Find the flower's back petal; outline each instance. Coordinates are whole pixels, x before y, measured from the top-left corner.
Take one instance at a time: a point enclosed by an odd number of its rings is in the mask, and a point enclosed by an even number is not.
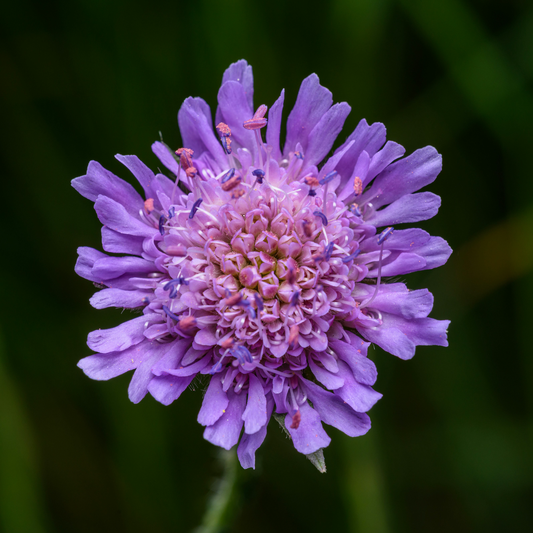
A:
[[[106,196],[99,196],[94,206],[100,221],[111,229],[120,233],[124,233],[130,235],[146,237],[151,237],[158,233],[157,229],[148,225],[130,214],[122,204]]]
[[[248,398],[246,408],[242,416],[245,426],[245,433],[250,434],[254,434],[267,424],[267,402],[263,386],[260,380],[253,374],[249,374],[249,381]]]
[[[102,353],[109,353],[115,351],[121,351],[139,343],[144,340],[143,332],[150,323],[161,318],[159,314],[151,314],[138,317],[123,323],[116,327],[103,330],[97,330],[89,333],[87,344],[93,350]]]
[[[135,155],[125,155],[117,154],[115,158],[128,168],[138,181],[143,188],[146,194],[146,197],[153,197],[150,193],[151,186],[155,176],[153,172]]]
[[[354,193],[354,180],[356,177],[364,181],[368,171],[371,159],[369,154],[364,150],[358,158],[352,174],[349,180],[346,181],[341,191],[338,195],[338,199],[343,201],[348,198],[353,197]]]
[[[188,366],[181,367],[174,369],[166,369],[165,372],[172,375],[183,377],[199,373],[207,366],[211,360],[211,354],[207,353],[203,358]]]
[[[221,380],[225,374],[224,372],[213,375],[211,379],[205,395],[203,401],[201,408],[198,415],[198,422],[204,426],[210,426],[216,423],[225,412],[228,406],[229,401],[226,392],[223,391]]]
[[[122,253],[140,256],[143,252],[143,237],[122,234],[111,229],[103,225],[101,232],[102,234],[102,245],[104,250],[111,253]]]
[[[218,100],[219,106],[217,112],[216,123],[223,122],[227,124],[231,130],[231,138],[235,140],[240,146],[246,148],[252,153],[256,153],[256,144],[255,135],[253,131],[245,129],[243,123],[253,117],[253,109],[249,106],[243,85],[235,81],[228,81],[222,85],[218,93]]]
[[[75,267],[75,272],[80,276],[91,281],[102,281],[93,274],[92,270],[94,265],[97,260],[108,257],[107,255],[99,251],[89,247],[80,247],[77,249],[78,257]]]
[[[408,194],[403,196],[388,206],[378,211],[374,211],[370,216],[366,218],[366,222],[370,223],[378,227],[423,221],[431,218],[436,215],[441,204],[440,197],[430,192],[421,192],[423,193]]]
[[[96,293],[91,297],[90,302],[93,307],[97,309],[101,309],[110,307],[125,308],[130,309],[140,307],[144,305],[143,299],[149,297],[154,293],[146,291],[126,290],[107,288]]]
[[[441,266],[446,263],[452,252],[452,249],[446,241],[440,237],[436,237],[432,236],[427,242],[416,250],[416,253],[424,257],[426,264],[425,269],[432,269]]]
[[[213,444],[221,447],[227,450],[231,449],[238,441],[243,424],[242,415],[244,411],[246,402],[246,395],[242,394],[238,395],[233,392],[233,389],[229,389],[227,394],[229,401],[228,407],[222,417],[213,425],[206,427],[204,434],[204,438]]]
[[[183,142],[185,147],[190,148],[194,151],[194,157],[197,158],[201,156],[203,152],[209,152],[217,166],[213,170],[217,175],[222,169],[227,168],[227,158],[220,143],[214,134],[210,108],[206,102],[200,98],[194,98],[190,97],[185,100],[180,109],[178,115],[178,121]]]
[[[157,141],[152,144],[152,151],[166,168],[176,175],[178,171],[178,163],[174,156],[170,152],[169,148],[161,142]]]
[[[124,181],[105,169],[102,165],[95,161],[91,161],[88,167],[87,174],[72,180],[72,186],[83,196],[94,201],[101,195],[108,197],[123,205],[130,214],[135,215],[143,206],[143,201],[141,197],[130,184]]]
[[[410,359],[414,356],[416,347],[415,343],[410,340],[404,333],[397,328],[391,327],[386,327],[382,326],[375,328],[365,328],[357,327],[361,334],[371,342],[378,345],[384,350],[404,360]]]
[[[151,371],[153,364],[159,360],[165,353],[169,349],[169,345],[165,344],[154,343],[149,351],[147,351],[147,357],[137,368],[130,382],[128,389],[128,394],[129,398],[132,403],[139,403],[147,393],[149,384],[154,377]]]
[[[162,375],[169,370],[178,368],[185,354],[189,349],[191,345],[191,338],[184,338],[173,342],[174,343],[168,345],[169,349],[159,361],[154,364],[152,368],[152,373],[157,376]]]
[[[314,360],[310,356],[308,359],[309,366],[317,380],[321,382],[327,389],[334,390],[339,388],[344,385],[344,379],[332,373],[316,364]]]
[[[272,147],[272,156],[274,160],[281,160],[282,156],[280,148],[280,137],[282,114],[285,90],[282,90],[280,96],[271,107],[268,113],[268,120],[266,134],[266,144]]]
[[[309,134],[307,148],[304,152],[305,156],[305,168],[320,163],[329,152],[342,128],[347,116],[351,112],[351,108],[347,103],[343,102],[334,105],[324,114],[316,125]]]
[[[284,149],[284,155],[287,156],[289,152],[294,151],[297,143],[301,143],[305,155],[308,144],[308,138],[310,133],[323,116],[331,106],[333,101],[331,91],[320,85],[318,76],[314,73],[302,81],[295,105],[290,114],[287,121],[287,132],[286,141]]]
[[[105,257],[95,261],[92,271],[94,276],[101,280],[110,280],[128,273],[132,275],[144,274],[149,273],[154,271],[155,267],[153,261],[148,261],[140,257],[130,256],[124,256],[122,257]]]
[[[383,327],[391,326],[399,330],[411,340],[416,345],[429,345],[448,346],[447,335],[447,329],[450,323],[448,320],[437,320],[430,318],[411,319],[411,320],[395,315],[383,314]]]
[[[365,413],[360,413],[355,411],[343,400],[338,395],[326,391],[314,383],[304,379],[302,380],[308,396],[323,422],[337,428],[350,437],[355,437],[363,435],[367,433],[371,426],[370,419]]]
[[[423,318],[427,317],[433,306],[433,296],[427,289],[413,290],[409,290],[404,284],[393,284],[403,287],[404,291],[391,291],[387,285],[383,286],[371,305],[371,307],[383,312],[400,316],[406,319]]]
[[[126,372],[137,368],[144,359],[146,354],[150,351],[151,343],[145,341],[145,343],[133,346],[123,351],[100,354],[95,354],[84,358],[79,361],[78,367],[82,369],[86,375],[92,379],[99,380],[109,380]]]
[[[337,165],[336,169],[342,177],[343,183],[351,178],[354,167],[362,152],[365,151],[372,157],[386,141],[386,130],[383,124],[379,123],[375,123],[369,126],[366,120],[362,119],[356,128],[343,144],[335,151],[334,155],[343,150],[347,144],[353,142],[352,146],[345,154]]]
[[[237,451],[238,456],[241,466],[246,469],[251,468],[255,469],[255,453],[265,439],[267,432],[267,423],[256,432],[253,434],[244,433],[239,444]],[[267,422],[270,418],[273,410],[274,403],[271,397],[267,401]]]
[[[195,377],[194,375],[182,378],[173,376],[166,375],[164,376],[153,376],[148,386],[148,390],[155,399],[164,405],[169,405],[181,395]]]
[[[248,106],[253,110],[253,95],[254,91],[253,78],[253,70],[246,60],[242,59],[230,65],[223,74],[222,85],[229,81],[234,81],[242,84]]]
[[[323,428],[319,414],[306,402],[298,407],[301,414],[301,420],[297,429],[291,428],[292,420],[292,416],[288,413],[285,418],[285,425],[293,440],[294,446],[298,452],[308,455],[328,446],[331,440]]]
[[[434,181],[442,167],[442,157],[433,147],[428,146],[414,152],[409,156],[398,161],[389,166],[377,176],[369,190],[362,194],[359,202],[371,201],[376,209],[380,207],[391,203],[404,195],[414,192]]]
[[[362,354],[360,349],[342,341],[334,340],[330,342],[330,346],[337,356],[347,363],[351,369],[355,378],[359,383],[367,385],[373,385],[377,378],[377,370],[374,363]],[[366,345],[368,344],[359,339],[361,343]]]
[[[365,186],[375,177],[387,167],[387,166],[400,157],[404,155],[405,151],[404,147],[392,141],[388,141],[381,150],[380,150],[373,155],[366,178],[363,181],[363,186]]]
[[[339,361],[339,374],[345,381],[344,386],[336,390],[336,394],[340,397],[357,412],[367,412],[383,395],[375,391],[369,386],[361,384],[356,381],[350,368],[347,364],[342,361]]]

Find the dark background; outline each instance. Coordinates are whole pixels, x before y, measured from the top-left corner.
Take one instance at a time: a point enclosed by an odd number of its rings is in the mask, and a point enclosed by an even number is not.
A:
[[[159,165],[149,146],[162,133],[170,146],[181,145],[175,115],[187,95],[202,96],[214,110],[223,70],[242,57],[254,66],[256,104],[273,104],[283,86],[287,89],[285,118],[294,101],[302,78],[315,71],[337,100],[352,105],[342,141],[362,118],[386,123],[388,136],[411,151],[430,143],[444,155],[444,171],[430,188],[444,199],[440,214],[422,227],[448,240],[455,252],[446,267],[407,277],[410,288],[428,287],[435,296],[434,318],[451,319],[448,348],[421,347],[412,361],[403,362],[375,348],[370,353],[381,371],[376,387],[385,397],[372,409],[373,428],[367,436],[352,440],[331,428],[332,443],[326,451],[328,474],[319,474],[272,423],[255,472],[246,473],[232,531],[261,533],[274,531],[427,532],[533,531],[532,420],[533,361],[530,336],[533,326],[533,177],[530,170],[533,141],[533,6],[524,0],[341,0],[321,2],[214,0],[140,2],[84,0],[42,2],[16,0],[0,14],[0,88],[2,200],[0,364],[0,529],[9,533],[188,532],[199,524],[218,473],[217,449],[204,441],[196,417],[203,394],[189,390],[169,408],[147,398],[137,406],[127,400],[128,375],[103,383],[88,380],[75,364],[91,351],[84,345],[88,331],[115,325],[126,318],[117,310],[96,311],[88,305],[93,285],[73,274],[77,245],[100,247],[100,226],[90,203],[71,189],[69,180],[84,173],[91,158],[128,180],[130,175],[112,156],[134,153],[154,169]]]

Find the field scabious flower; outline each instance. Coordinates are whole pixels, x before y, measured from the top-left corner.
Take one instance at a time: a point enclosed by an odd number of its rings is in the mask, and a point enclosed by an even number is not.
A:
[[[416,345],[445,345],[448,322],[428,318],[434,301],[428,290],[411,290],[390,278],[443,265],[452,252],[446,242],[419,229],[394,229],[395,225],[422,221],[436,215],[441,198],[429,192],[415,192],[432,182],[441,170],[441,157],[433,147],[423,148],[404,158],[404,147],[387,140],[384,125],[361,122],[343,144],[324,162],[351,108],[345,103],[332,105],[332,96],[314,74],[303,80],[295,105],[288,117],[285,146],[279,148],[284,91],[268,112],[265,104],[254,109],[252,69],[243,59],[227,68],[219,92],[214,129],[209,106],[201,98],[187,98],[177,117],[184,147],[175,152],[159,141],[151,147],[173,178],[154,173],[135,156],[116,156],[138,180],[144,192],[144,199],[133,187],[92,161],[86,174],[72,181],[75,189],[92,201],[102,226],[103,249],[114,256],[82,246],[75,271],[101,288],[90,300],[95,308],[117,307],[140,310],[140,315],[114,328],[90,332],[87,345],[97,353],[81,360],[79,366],[92,379],[106,380],[134,369],[128,396],[137,403],[148,393],[166,406],[178,398],[200,373],[209,381],[198,417],[207,440],[228,450],[239,442],[237,452],[243,468],[255,467],[255,453],[263,441],[273,411],[284,416],[285,425],[298,452],[311,455],[331,442],[321,423],[332,425],[352,437],[363,435],[371,427],[367,413],[382,395],[372,389],[378,373],[367,353],[370,342],[405,360],[413,357]]]

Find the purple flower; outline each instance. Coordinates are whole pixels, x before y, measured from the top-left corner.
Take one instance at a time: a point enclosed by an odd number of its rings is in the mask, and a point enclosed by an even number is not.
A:
[[[441,157],[433,147],[421,148],[405,158],[402,146],[385,139],[385,126],[362,121],[330,158],[325,160],[351,108],[345,103],[332,105],[332,96],[314,73],[304,80],[288,120],[285,147],[280,149],[280,133],[284,91],[267,113],[266,105],[254,110],[252,68],[243,60],[231,65],[224,75],[214,124],[209,106],[200,98],[187,98],[177,116],[185,147],[175,153],[160,141],[152,149],[173,177],[154,173],[135,156],[117,156],[144,188],[144,199],[133,187],[92,161],[86,175],[73,180],[74,188],[93,202],[102,227],[103,249],[112,256],[90,248],[80,247],[76,273],[104,287],[90,299],[94,308],[117,307],[139,310],[140,315],[114,328],[90,332],[87,345],[97,353],[81,360],[79,366],[92,379],[106,380],[134,369],[128,396],[136,404],[148,393],[166,406],[177,399],[199,373],[209,381],[198,419],[207,440],[228,450],[235,445],[243,468],[253,467],[273,411],[281,416],[297,450],[306,455],[319,451],[331,442],[321,423],[329,424],[354,437],[365,434],[370,428],[369,410],[382,395],[372,389],[377,375],[374,363],[366,357],[370,342],[405,360],[414,356],[416,345],[445,345],[448,322],[428,318],[434,299],[427,290],[410,290],[402,283],[388,282],[389,278],[443,265],[452,251],[446,242],[419,229],[398,229],[396,225],[421,221],[436,215],[441,198],[429,192],[415,192],[432,182],[441,170]]]

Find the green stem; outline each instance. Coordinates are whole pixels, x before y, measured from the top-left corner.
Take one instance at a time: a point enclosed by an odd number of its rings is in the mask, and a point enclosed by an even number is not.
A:
[[[222,531],[224,527],[228,525],[232,517],[238,495],[238,490],[239,472],[240,468],[235,450],[228,451],[220,450],[220,461],[223,466],[223,471],[222,475],[218,481],[213,495],[210,500],[205,514],[201,526],[195,530],[195,533],[218,533]]]

